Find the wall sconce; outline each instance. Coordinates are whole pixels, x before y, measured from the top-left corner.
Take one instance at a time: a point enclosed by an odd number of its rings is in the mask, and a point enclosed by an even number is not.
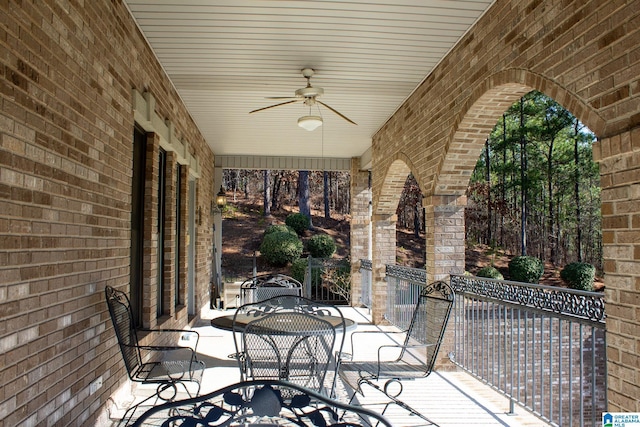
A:
[[[226,206],[227,199],[226,201],[226,194],[222,186],[221,186],[219,191],[216,195],[215,201],[215,205],[218,209],[214,208],[213,203],[212,204],[212,213],[217,211],[221,213],[222,209]]]

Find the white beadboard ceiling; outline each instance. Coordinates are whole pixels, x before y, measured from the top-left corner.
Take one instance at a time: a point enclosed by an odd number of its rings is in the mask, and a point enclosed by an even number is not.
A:
[[[346,158],[362,156],[370,147],[372,136],[385,122],[495,0],[333,0],[124,0],[216,156],[256,156]],[[353,126],[323,106],[312,108],[312,113],[323,117],[324,125],[311,133],[297,127],[297,119],[310,111],[300,102],[250,114],[249,111],[284,101],[264,98],[291,96],[307,83],[300,70],[304,68],[312,68],[316,71],[310,83],[325,90],[319,99],[357,123]]]

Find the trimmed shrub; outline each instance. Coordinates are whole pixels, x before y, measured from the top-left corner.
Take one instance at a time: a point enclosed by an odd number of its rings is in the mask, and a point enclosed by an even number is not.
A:
[[[265,235],[260,246],[260,251],[270,265],[275,266],[284,266],[288,263],[292,263],[302,255],[303,249],[303,245],[301,241],[298,237],[287,232],[272,232],[272,233]]]
[[[335,253],[336,249],[336,245],[334,239],[330,236],[326,234],[316,234],[309,239],[307,243],[307,248],[311,256],[315,258],[329,258]]]
[[[290,270],[290,276],[299,281],[300,283],[304,283],[304,279],[306,270],[308,265],[308,261],[307,258],[297,258],[292,264]]]
[[[273,225],[269,225],[265,230],[264,234],[265,236],[272,233],[279,232],[283,232],[291,234],[297,237],[297,234],[295,230],[291,227],[287,225],[283,224],[275,224]]]
[[[297,235],[302,235],[305,230],[309,229],[311,223],[310,218],[305,215],[301,213],[294,213],[287,216],[285,220],[285,224],[289,226],[296,231]]]
[[[488,266],[481,268],[476,274],[477,277],[481,277],[494,279],[503,280],[504,278],[503,276],[495,267],[491,266]]]
[[[297,258],[292,264],[290,271],[290,276],[302,283],[306,282],[305,281],[305,276],[307,272],[309,258]],[[311,285],[315,286],[321,283],[322,279],[322,268],[312,268],[313,275]]]
[[[595,278],[595,267],[589,263],[577,262],[569,263],[561,270],[560,275],[562,279],[570,288],[575,289],[589,291],[593,291],[593,286]]]
[[[509,274],[511,280],[520,282],[537,284],[539,281],[544,271],[544,264],[540,259],[529,256],[517,256],[512,259],[509,264]]]

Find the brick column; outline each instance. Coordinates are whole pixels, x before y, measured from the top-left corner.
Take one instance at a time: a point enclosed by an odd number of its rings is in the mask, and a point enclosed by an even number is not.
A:
[[[465,229],[464,212],[466,204],[466,196],[454,195],[435,195],[424,199],[423,204],[425,208],[426,234],[426,262],[427,284],[440,279],[449,282],[448,277],[450,273],[462,274],[465,270]],[[446,330],[443,342],[441,346],[435,368],[441,370],[450,370],[455,368],[448,358],[449,353],[454,350],[454,333],[453,328],[449,326]],[[448,322],[451,326],[453,314]]]
[[[396,231],[397,215],[373,215],[372,219],[373,225],[372,280],[372,298],[373,302],[372,313],[372,320],[374,324],[380,323],[385,312],[387,294],[386,269],[386,264],[395,264],[396,250]]]
[[[359,271],[361,259],[370,259],[370,251],[371,247],[370,236],[370,227],[371,223],[370,210],[372,195],[370,185],[369,172],[360,170],[360,162],[359,158],[353,158],[351,162],[351,180],[350,185],[351,199],[350,203],[351,209],[350,248],[351,274],[351,297],[352,305],[356,305],[360,302],[361,290],[361,275]]]
[[[640,377],[640,340],[640,311],[639,307],[640,297],[640,127],[621,134],[603,139],[595,144],[593,149],[594,159],[600,163],[602,212],[602,232],[605,280],[605,295],[607,319],[608,399],[609,405],[608,410],[615,412],[640,412],[640,384],[632,379]]]
[[[465,270],[465,230],[464,211],[466,204],[466,196],[454,195],[436,195],[424,198],[423,203],[425,210],[426,234],[426,261],[427,281],[431,282],[437,280],[446,279],[449,274],[453,273],[462,274]]]

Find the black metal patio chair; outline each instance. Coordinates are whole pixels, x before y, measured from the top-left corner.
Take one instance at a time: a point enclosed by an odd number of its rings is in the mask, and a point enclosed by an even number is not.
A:
[[[129,299],[125,293],[107,285],[105,289],[106,299],[118,342],[129,378],[134,382],[157,385],[155,393],[128,409],[123,418],[124,423],[129,421],[139,406],[153,399],[167,401],[175,399],[177,392],[177,386],[181,385],[190,397],[198,396],[200,389],[200,385],[205,368],[205,364],[197,359],[196,354],[199,337],[198,332],[189,330],[169,329],[143,330],[135,328]],[[162,345],[147,346],[139,344],[138,333],[157,334],[153,342],[161,342]],[[180,347],[179,341],[189,345]],[[186,384],[192,384],[189,388]],[[189,390],[194,387],[195,391]]]
[[[240,304],[254,303],[268,299],[275,296],[288,295],[302,296],[302,284],[297,280],[289,276],[282,274],[266,274],[249,278],[240,285],[241,299]]]
[[[170,402],[153,407],[139,417],[133,425],[135,427],[168,426],[254,426],[339,427],[392,426],[383,416],[370,410],[336,401],[298,385],[277,380],[256,380],[233,384],[211,393],[194,398]]]
[[[384,404],[383,415],[391,404],[395,404],[420,417],[431,424],[435,423],[400,399],[403,390],[402,381],[427,377],[433,370],[454,300],[454,292],[448,284],[442,281],[438,281],[423,287],[414,309],[410,325],[406,331],[389,332],[385,331],[355,331],[351,336],[351,353],[343,353],[339,355],[339,378],[353,390],[349,403],[353,401],[357,393],[364,395],[362,387],[366,384],[383,393],[388,399]],[[358,360],[354,354],[357,348],[356,340],[370,348],[372,334],[382,334],[391,337],[395,334],[402,334],[403,339],[390,341],[390,344],[381,345],[377,350],[377,357],[372,360]],[[366,337],[368,341],[362,341],[359,337]]]
[[[332,397],[335,384],[337,364],[334,351],[340,351],[344,340],[346,325],[343,315],[337,307],[313,301],[303,297],[287,295],[274,297],[257,303],[246,304],[238,308],[234,317],[233,329],[236,346],[236,356],[239,363],[242,380],[261,379],[277,379],[289,381]]]

